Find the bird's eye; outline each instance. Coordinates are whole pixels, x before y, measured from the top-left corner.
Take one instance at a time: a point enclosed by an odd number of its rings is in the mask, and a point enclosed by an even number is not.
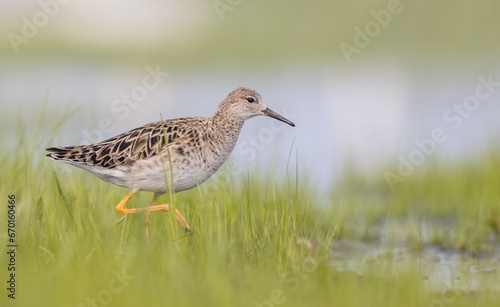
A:
[[[254,103],[255,102],[255,98],[250,96],[251,97],[246,97],[246,100],[250,103]]]

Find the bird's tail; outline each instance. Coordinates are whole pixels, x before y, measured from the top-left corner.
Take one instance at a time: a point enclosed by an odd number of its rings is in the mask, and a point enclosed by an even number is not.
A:
[[[85,148],[84,144],[79,146],[57,147],[52,147],[45,149],[51,153],[46,154],[46,156],[54,160],[58,160],[76,162],[84,162],[86,155]]]

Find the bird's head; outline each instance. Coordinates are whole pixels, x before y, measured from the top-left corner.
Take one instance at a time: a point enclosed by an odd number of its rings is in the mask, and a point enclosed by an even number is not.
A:
[[[295,127],[294,123],[268,108],[263,102],[260,94],[255,90],[245,87],[239,87],[228,94],[228,95],[219,105],[217,109],[216,116],[222,116],[235,117],[241,119],[243,121],[256,116],[268,116],[288,124],[289,125]]]

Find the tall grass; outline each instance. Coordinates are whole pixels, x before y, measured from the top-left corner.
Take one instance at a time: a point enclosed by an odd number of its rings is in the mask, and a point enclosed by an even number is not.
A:
[[[397,237],[403,236],[408,244],[419,250],[426,244],[482,252],[495,245],[494,228],[488,223],[498,206],[498,155],[488,154],[472,168],[470,164],[455,165],[439,170],[430,167],[419,172],[394,192],[389,192],[383,182],[372,181],[369,185],[355,175],[347,176],[326,199],[315,194],[315,189],[302,179],[300,167],[289,163],[288,177],[277,180],[270,173],[250,174],[239,182],[215,177],[222,183],[208,187],[204,185],[189,191],[160,197],[159,202],[172,203],[183,213],[193,230],[193,234],[187,234],[177,225],[173,214],[152,213],[150,219],[150,238],[145,238],[143,231],[143,214],[119,216],[113,208],[129,191],[101,181],[89,173],[44,158],[44,148],[50,145],[52,136],[61,133],[57,121],[53,129],[44,129],[42,124],[19,124],[16,146],[2,146],[0,161],[3,166],[1,196],[15,194],[17,199],[17,298],[14,302],[2,294],[0,300],[2,306],[130,306],[333,306],[377,305],[390,306],[425,306],[441,301],[440,293],[426,291],[419,266],[413,261],[399,263],[400,269],[380,263],[396,263],[391,252],[375,261],[359,261],[364,273],[337,269],[331,256],[335,241],[342,240],[366,242],[380,241],[389,242],[387,250],[398,244]],[[457,222],[446,226],[454,235],[438,235],[429,242],[423,242],[418,228],[422,219],[450,216]],[[479,296],[457,295],[453,305],[466,306],[472,304],[496,306],[498,293],[487,293]],[[140,192],[127,203],[131,207],[147,206],[153,193]],[[1,272],[6,272],[7,257],[3,251],[0,258]],[[398,219],[403,219],[403,227],[395,227]],[[5,216],[2,212],[0,225],[6,225]],[[6,237],[2,232],[2,249]]]

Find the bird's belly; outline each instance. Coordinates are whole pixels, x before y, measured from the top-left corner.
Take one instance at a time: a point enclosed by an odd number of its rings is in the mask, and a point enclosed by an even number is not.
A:
[[[194,188],[205,181],[217,171],[218,167],[212,167],[205,165],[198,165],[194,163],[177,163],[173,166],[173,170],[170,171],[169,165],[151,165],[145,166],[139,163],[133,166],[136,170],[130,173],[134,174],[129,180],[128,186],[137,191],[149,191],[159,193],[171,192],[173,187],[173,192],[179,192]],[[170,182],[173,177],[173,184]]]

